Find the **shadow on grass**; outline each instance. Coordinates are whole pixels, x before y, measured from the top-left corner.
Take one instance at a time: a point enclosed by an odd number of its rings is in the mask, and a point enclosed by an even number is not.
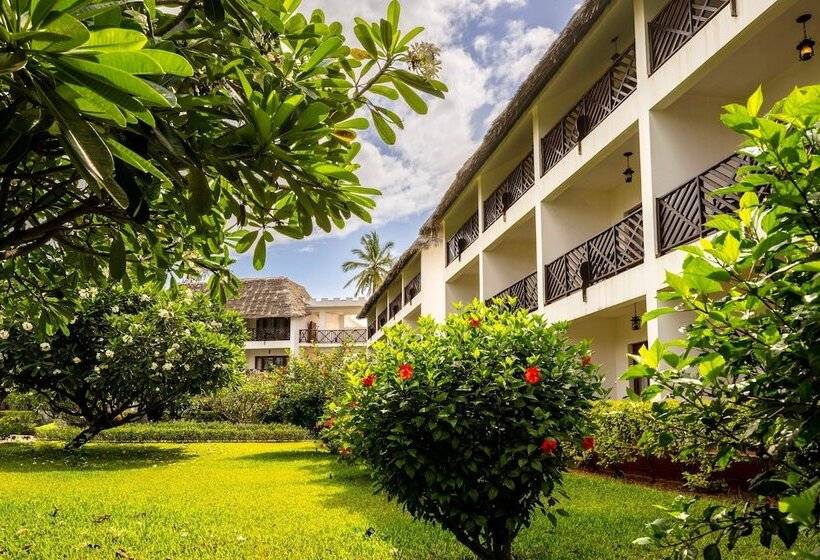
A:
[[[297,451],[276,451],[259,453],[241,456],[236,458],[236,460],[243,461],[268,462],[314,461],[321,462],[321,466],[326,467],[328,462],[332,460],[331,456],[323,451],[315,450],[299,450]]]
[[[182,447],[163,447],[151,445],[107,444],[89,444],[77,451],[65,451],[59,443],[38,443],[30,444],[6,443],[0,445],[0,472],[39,472],[137,469],[170,464],[194,458],[196,455],[189,453]]]

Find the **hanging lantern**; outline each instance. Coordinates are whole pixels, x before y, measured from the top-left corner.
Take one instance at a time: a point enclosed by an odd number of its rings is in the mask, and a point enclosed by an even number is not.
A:
[[[622,155],[624,155],[626,159],[626,168],[623,172],[624,177],[626,183],[631,183],[635,172],[630,165],[630,157],[634,154],[631,152],[626,152]]]
[[[796,48],[798,51],[800,61],[807,61],[814,57],[814,51],[815,41],[807,36],[806,23],[812,18],[811,14],[804,14],[797,18],[796,22],[803,25],[803,39],[797,44]]]
[[[633,315],[630,319],[631,327],[634,332],[640,330],[641,324],[641,319],[637,313],[637,304],[634,304]]]

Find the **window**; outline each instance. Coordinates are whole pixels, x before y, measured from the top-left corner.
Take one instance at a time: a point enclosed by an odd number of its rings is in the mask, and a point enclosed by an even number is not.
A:
[[[648,378],[630,379],[630,388],[635,394],[640,395],[648,386],[649,382]],[[629,344],[629,354],[638,355],[639,353],[639,349],[643,346],[648,346],[647,341],[642,341],[640,342]],[[636,362],[630,358],[630,365],[632,365]]]
[[[257,356],[255,359],[255,370],[264,371],[277,367],[283,367],[287,366],[288,360],[288,356],[284,355],[279,355],[275,356]]]

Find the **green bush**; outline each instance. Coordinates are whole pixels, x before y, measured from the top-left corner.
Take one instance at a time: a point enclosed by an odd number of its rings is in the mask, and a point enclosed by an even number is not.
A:
[[[166,442],[188,443],[193,442],[242,442],[246,441],[269,442],[298,441],[311,439],[310,431],[300,427],[284,424],[238,424],[227,422],[211,422],[203,423],[188,421],[171,421],[127,424],[101,433],[96,438],[100,441],[123,443]],[[54,441],[67,441],[73,439],[82,429],[60,423],[52,423],[36,428],[35,433],[38,439]]]
[[[601,386],[585,345],[568,342],[566,322],[549,326],[541,316],[521,310],[512,313],[500,303],[489,307],[477,302],[438,325],[429,316],[419,320],[417,330],[402,324],[388,330],[367,356],[351,364],[351,371],[360,382],[344,405],[352,424],[350,447],[370,468],[375,487],[405,507],[415,518],[435,523],[446,529],[481,559],[509,559],[514,537],[529,524],[534,509],[543,509],[552,523],[564,510],[555,508],[563,473],[581,448],[585,415]]]
[[[210,421],[219,420],[237,423],[266,423],[273,415],[273,411],[280,396],[281,374],[277,372],[256,372],[241,377],[237,383],[211,394],[193,399],[190,407],[184,416],[188,418],[200,421]]]
[[[34,435],[38,417],[37,413],[32,411],[8,410],[0,411],[0,439],[6,438],[12,435]]]

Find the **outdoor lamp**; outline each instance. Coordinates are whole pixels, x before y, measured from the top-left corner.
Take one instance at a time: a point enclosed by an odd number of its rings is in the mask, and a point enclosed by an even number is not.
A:
[[[630,319],[631,327],[634,332],[640,330],[641,324],[641,320],[637,313],[637,304],[634,304],[633,316]]]
[[[633,179],[634,171],[630,166],[630,157],[634,154],[631,152],[626,152],[623,154],[626,158],[626,164],[627,166],[623,173],[626,183],[631,183]]]
[[[803,28],[803,39],[797,44],[796,48],[798,51],[800,61],[807,61],[814,57],[814,51],[815,41],[807,36],[806,26],[806,22],[812,18],[811,14],[803,14],[796,19],[797,23],[802,24]]]

